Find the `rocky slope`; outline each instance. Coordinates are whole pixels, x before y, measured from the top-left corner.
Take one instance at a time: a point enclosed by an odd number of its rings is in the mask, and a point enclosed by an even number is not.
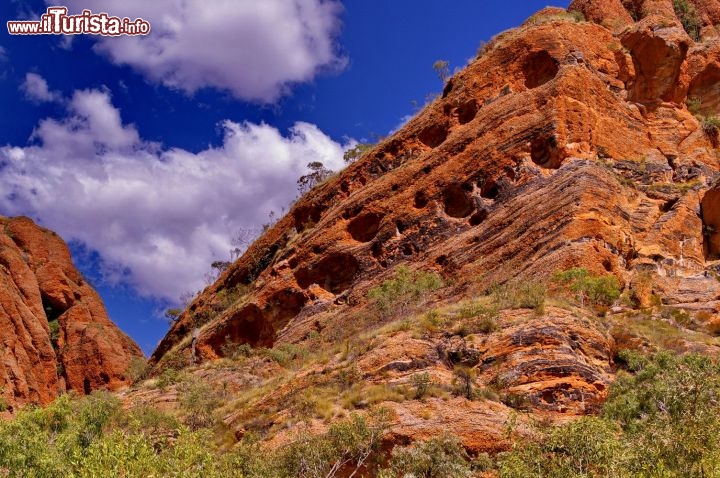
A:
[[[99,296],[74,267],[67,246],[55,233],[37,226],[29,218],[0,218],[0,344],[3,364],[0,368],[0,399],[4,409],[11,410],[29,404],[47,404],[61,393],[70,390],[85,394],[97,389],[116,389],[127,382],[126,371],[132,360],[143,358],[139,347],[110,321]]]
[[[345,343],[361,351],[330,357],[253,402],[253,414],[267,418],[266,429],[294,412],[283,405],[302,389],[319,384],[318,377],[335,377],[352,364],[366,383],[407,386],[420,371],[430,373],[438,383],[449,383],[458,364],[471,368],[476,386],[493,386],[506,402],[456,402],[438,398],[428,404],[389,404],[396,411],[393,432],[400,440],[423,438],[451,427],[470,450],[491,450],[503,444],[502,422],[519,405],[540,415],[586,414],[603,401],[613,377],[617,348],[671,346],[678,350],[718,350],[711,335],[649,338],[645,321],[685,328],[668,311],[691,314],[702,328],[717,321],[720,304],[720,282],[716,279],[720,254],[720,206],[718,130],[712,120],[720,108],[720,40],[714,25],[720,20],[720,2],[696,0],[694,31],[674,12],[672,0],[575,0],[568,11],[582,13],[588,22],[562,9],[545,8],[519,28],[497,35],[466,68],[448,80],[441,95],[397,133],[372,149],[355,163],[305,196],[214,283],[199,295],[177,321],[150,359],[156,370],[185,367],[222,358],[244,343],[256,348],[301,343],[316,351]],[[556,304],[540,312],[502,311],[495,332],[450,333],[458,316],[452,304],[482,297],[489,285],[516,281],[547,282],[554,272],[577,267],[618,278],[627,300],[599,321],[596,311]],[[426,308],[439,308],[448,328],[413,334],[377,332],[378,327],[398,319],[418,321],[415,309],[386,318],[368,298],[368,291],[394,276],[400,264],[442,276],[446,286],[425,295]],[[246,409],[225,414],[225,421],[241,434],[251,420]],[[643,309],[647,317],[636,317],[632,309]]]

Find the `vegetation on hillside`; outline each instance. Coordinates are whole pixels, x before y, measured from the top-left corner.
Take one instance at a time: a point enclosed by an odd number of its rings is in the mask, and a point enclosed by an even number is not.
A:
[[[4,476],[19,477],[167,476],[188,477],[288,477],[379,476],[384,478],[413,476],[434,477],[476,476],[479,471],[496,470],[500,477],[720,477],[720,363],[715,359],[692,353],[679,356],[665,351],[648,356],[626,351],[618,356],[623,367],[600,416],[583,418],[558,427],[538,423],[532,439],[516,437],[513,449],[492,457],[467,455],[457,438],[447,434],[427,441],[394,448],[388,455],[381,450],[382,437],[388,426],[388,411],[380,408],[333,422],[325,433],[314,436],[301,427],[290,444],[274,449],[265,448],[256,434],[248,433],[236,445],[229,445],[217,423],[202,421],[193,428],[170,415],[143,405],[125,410],[118,399],[104,392],[81,398],[66,394],[46,408],[25,408],[13,420],[0,423],[0,468]],[[206,406],[202,389],[185,393],[182,406],[197,411]],[[515,435],[511,423],[507,433]]]

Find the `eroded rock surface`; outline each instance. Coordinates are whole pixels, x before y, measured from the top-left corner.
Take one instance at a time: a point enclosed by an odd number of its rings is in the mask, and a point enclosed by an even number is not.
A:
[[[647,291],[634,297],[642,308],[655,303],[701,311],[712,317],[720,312],[720,283],[714,278],[720,246],[720,194],[714,185],[720,171],[716,138],[701,118],[720,114],[720,40],[714,27],[720,20],[720,2],[694,2],[699,20],[699,41],[689,35],[669,0],[577,0],[569,10],[582,12],[589,21],[580,22],[562,9],[546,8],[517,29],[496,36],[473,62],[447,81],[441,95],[394,135],[380,143],[344,171],[306,195],[214,283],[194,300],[158,347],[150,361],[159,367],[218,359],[235,345],[269,346],[320,337],[327,340],[347,340],[383,323],[384,318],[368,306],[368,291],[390,277],[399,265],[434,272],[452,283],[431,298],[449,302],[477,294],[491,284],[519,278],[545,282],[554,272],[580,266],[594,273],[615,275],[626,293],[645,280]],[[615,339],[589,319],[556,309],[506,325],[474,344],[440,343],[414,336],[397,345],[389,340],[357,361],[367,380],[408,380],[409,374],[427,370],[447,382],[452,380],[452,354],[464,349],[464,364],[478,371],[478,384],[491,385],[504,394],[521,396],[536,413],[584,414],[598,409],[614,376]],[[422,438],[451,423],[452,412],[433,402],[432,420],[419,421],[410,406],[397,406],[397,435]],[[485,449],[465,433],[461,423],[456,431],[470,449]],[[472,403],[466,412],[478,418],[489,409]],[[195,357],[190,354],[193,330],[197,330]]]
[[[3,358],[0,368],[0,392],[5,403],[11,409],[29,404],[47,404],[60,393],[70,390],[85,394],[97,389],[116,389],[127,383],[126,372],[132,358],[143,358],[140,349],[110,321],[99,296],[74,267],[67,246],[55,233],[37,226],[29,218],[0,218],[0,344]]]

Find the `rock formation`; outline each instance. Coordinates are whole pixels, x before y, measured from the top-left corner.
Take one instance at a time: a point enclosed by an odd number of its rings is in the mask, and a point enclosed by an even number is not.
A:
[[[98,389],[116,389],[127,382],[126,373],[131,360],[143,357],[139,347],[110,321],[99,296],[74,267],[67,246],[54,232],[36,226],[29,218],[0,218],[0,345],[2,352],[2,366],[0,370],[0,397],[4,408],[11,410],[29,404],[47,404],[61,393],[71,390],[84,395]]]
[[[720,283],[714,278],[713,260],[720,256],[720,191],[712,187],[720,171],[716,128],[708,119],[720,113],[720,39],[714,26],[720,19],[720,1],[694,1],[697,31],[687,31],[687,19],[676,16],[671,0],[576,0],[568,10],[547,8],[516,29],[497,35],[466,68],[447,81],[441,94],[409,123],[336,176],[308,193],[187,308],[150,359],[159,368],[217,359],[237,344],[265,347],[317,337],[348,341],[382,319],[367,320],[368,290],[390,277],[399,265],[437,273],[453,284],[431,298],[444,304],[477,295],[489,285],[515,280],[546,281],[555,272],[580,266],[599,275],[613,275],[643,308],[657,301],[714,315],[720,312]],[[590,320],[550,307],[542,317],[514,321],[503,315],[501,329],[471,346],[480,383],[496,383],[505,393],[522,395],[534,410],[582,414],[603,401],[614,370],[615,338]],[[437,350],[456,346],[437,338],[413,345],[421,357],[398,346],[356,363],[368,380],[407,380],[411,371],[447,369],[448,359]],[[417,437],[419,424],[401,410],[398,434]],[[406,368],[382,369],[397,354],[410,364]],[[434,420],[435,431],[454,422],[448,412],[446,421]],[[191,358],[190,346],[194,329],[197,354]],[[618,333],[625,345],[635,339]]]

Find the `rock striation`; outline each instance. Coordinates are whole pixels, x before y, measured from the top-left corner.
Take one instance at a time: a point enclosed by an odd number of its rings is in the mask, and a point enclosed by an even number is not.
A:
[[[399,265],[436,273],[454,285],[433,295],[433,300],[450,302],[474,296],[491,285],[516,280],[546,281],[555,272],[580,266],[599,275],[615,275],[625,292],[645,308],[655,303],[720,314],[720,290],[715,261],[720,255],[720,208],[718,132],[711,119],[720,113],[720,38],[715,26],[720,20],[720,1],[693,1],[697,30],[688,31],[688,19],[675,14],[672,0],[575,0],[567,11],[548,7],[518,28],[498,35],[480,51],[477,58],[445,83],[442,93],[402,129],[363,155],[357,162],[304,196],[188,307],[156,349],[150,362],[158,367],[182,366],[223,357],[232,346],[245,343],[257,348],[302,341],[310,337],[349,340],[383,321],[368,306],[368,291],[392,275]],[[507,324],[472,347],[478,382],[495,385],[506,394],[522,396],[534,411],[582,414],[598,409],[613,378],[616,340],[590,320],[553,307],[542,316]],[[397,346],[393,352],[414,364],[409,369],[437,368],[448,373],[448,361],[436,352],[442,343],[415,344],[421,356],[407,359],[410,350]],[[394,354],[383,352],[375,363],[357,362],[368,380],[387,376],[386,363]],[[429,436],[427,430],[415,435],[399,407],[401,436]],[[435,421],[435,431],[455,421]],[[618,334],[626,344],[635,337]]]
[[[29,218],[0,218],[0,348],[2,359],[0,370],[0,397],[4,407],[10,411],[29,404],[47,404],[61,393],[71,390],[84,395],[98,389],[117,389],[127,383],[126,372],[131,361],[144,357],[137,345],[110,321],[100,298],[73,265],[67,245],[55,233],[37,226]]]

